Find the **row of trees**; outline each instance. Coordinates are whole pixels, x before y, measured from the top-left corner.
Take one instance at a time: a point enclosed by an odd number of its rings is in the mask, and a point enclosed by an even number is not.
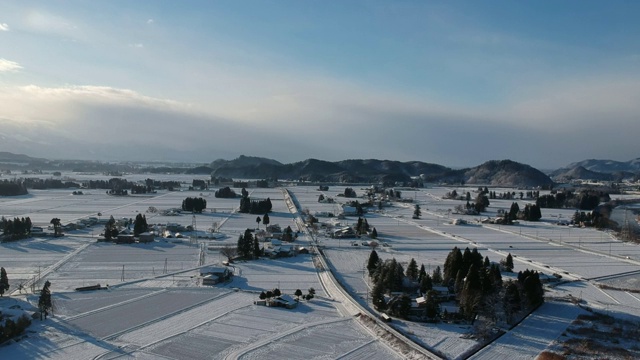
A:
[[[262,251],[260,248],[258,238],[254,236],[250,229],[246,229],[243,235],[240,235],[237,242],[237,254],[245,259],[255,259],[262,255]]]
[[[203,210],[207,207],[207,203],[206,200],[201,197],[196,198],[194,197],[188,197],[182,201],[182,210],[185,211],[198,213],[202,213]]]
[[[241,213],[260,214],[264,214],[270,212],[272,208],[272,204],[270,198],[263,200],[253,201],[247,196],[243,196],[240,201],[240,207],[239,212]]]
[[[353,198],[357,197],[357,195],[354,189],[349,187],[348,187],[346,188],[345,189],[343,195],[348,198]]]
[[[610,201],[610,197],[608,193],[600,191],[584,190],[577,193],[570,191],[564,191],[541,196],[536,200],[536,204],[542,208],[576,208],[582,210],[593,210],[598,206],[600,202],[606,202]]]
[[[104,232],[105,240],[110,241],[118,236],[119,232],[116,222],[113,216],[112,215],[105,225]]]
[[[234,190],[227,186],[216,191],[215,190],[215,194],[214,194],[216,198],[233,198],[237,197],[237,195]]]
[[[538,221],[542,216],[540,207],[536,204],[526,204],[524,209],[521,211],[519,206],[517,202],[513,202],[510,208],[509,212],[505,212],[504,217],[504,224],[510,224],[517,219],[531,221]]]
[[[147,223],[146,216],[143,214],[138,213],[136,216],[134,223],[134,236],[138,236],[142,233],[147,232],[149,227]]]
[[[588,227],[592,226],[598,228],[603,228],[607,226],[607,221],[606,217],[601,214],[600,212],[596,211],[587,212],[581,211],[576,210],[572,218],[572,223],[578,225],[582,225]]]
[[[24,183],[25,182],[19,181],[10,181],[5,179],[5,180],[0,181],[0,196],[11,196],[24,195],[28,194],[27,188]]]
[[[425,315],[431,319],[438,314],[438,295],[432,291],[434,285],[443,285],[450,289],[458,300],[461,314],[467,319],[471,319],[478,313],[495,320],[501,308],[507,316],[507,321],[511,321],[511,316],[523,309],[529,309],[543,302],[543,289],[537,272],[527,270],[518,274],[518,281],[510,282],[504,287],[499,265],[490,262],[488,257],[484,257],[475,249],[466,248],[464,252],[455,247],[447,256],[444,266],[444,274],[438,266],[431,275],[426,272],[423,264],[418,268],[416,260],[411,258],[406,270],[394,259],[381,261],[374,249],[371,253],[367,265],[374,286],[371,293],[374,306],[378,311],[386,311],[395,316],[407,317],[411,306],[411,298],[407,295],[392,297],[388,304],[385,298],[385,294],[407,290],[418,284],[420,293],[426,297]],[[513,269],[513,260],[510,253],[502,263],[508,269]]]
[[[50,189],[80,188],[80,184],[70,181],[63,181],[59,179],[49,179],[33,178],[29,178],[24,180],[24,185],[28,188],[41,190]]]
[[[23,218],[25,217],[20,218],[16,217],[12,220],[11,219],[7,219],[3,216],[0,220],[0,227],[3,231],[5,236],[7,236],[13,239],[20,239],[31,234],[32,223],[29,217]]]
[[[517,196],[521,200],[525,198],[532,199],[537,199],[540,195],[540,191],[525,191],[527,193],[520,191],[517,195],[515,191],[509,192],[498,193],[494,191],[489,191],[488,195],[490,199],[508,199],[506,200],[516,199]]]

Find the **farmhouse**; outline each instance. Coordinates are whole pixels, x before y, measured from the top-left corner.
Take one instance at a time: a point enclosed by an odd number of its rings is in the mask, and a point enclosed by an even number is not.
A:
[[[345,227],[334,230],[332,234],[332,237],[337,238],[355,238],[356,234],[355,230],[351,227]]]
[[[154,241],[155,239],[155,233],[151,232],[145,232],[139,234],[139,242],[142,243],[149,243]]]
[[[120,244],[133,244],[135,241],[135,239],[133,235],[132,234],[120,233],[122,234],[118,234],[117,238],[115,239],[115,243]]]
[[[200,274],[203,278],[202,285],[213,285],[229,280],[233,274],[227,267],[220,267],[209,266],[200,268]]]
[[[342,214],[345,216],[354,216],[358,215],[357,208],[352,206],[343,205],[342,208]]]
[[[282,295],[270,301],[267,305],[269,306],[284,307],[288,309],[292,309],[297,307],[298,303],[298,302],[289,295],[285,294]]]

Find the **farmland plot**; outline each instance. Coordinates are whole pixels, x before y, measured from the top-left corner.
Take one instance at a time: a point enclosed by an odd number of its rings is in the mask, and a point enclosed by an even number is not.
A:
[[[562,334],[562,333],[579,314],[585,313],[585,311],[578,307],[567,303],[545,303],[538,310],[528,317],[519,325],[479,352],[470,358],[479,360],[484,359],[490,360],[501,359],[509,360],[514,359],[529,359],[534,358],[546,348],[554,340]]]
[[[57,263],[63,261],[75,251],[80,250],[82,246],[87,244],[86,240],[67,237],[53,239],[49,238],[37,238],[27,239],[15,242],[0,243],[0,265],[9,271],[10,289],[12,291],[18,289],[18,284],[23,283],[40,273],[41,276],[45,276],[47,269]]]
[[[311,286],[315,289],[318,296],[326,296],[319,281],[313,262],[311,255],[300,254],[294,257],[274,259],[264,259],[235,263],[236,273],[231,283],[224,286],[228,287],[235,287],[258,292],[278,288],[284,293],[289,294],[293,294],[297,288],[306,293]]]
[[[94,243],[62,266],[48,277],[58,291],[62,289],[71,290],[77,287],[97,284],[106,285],[116,285],[122,281],[124,265],[124,280],[128,281],[152,277],[166,273],[170,273],[198,266],[198,256],[199,248],[187,245],[159,242],[146,244],[130,244]]]
[[[306,324],[338,318],[337,312],[332,308],[327,308],[322,300],[302,303],[295,309],[289,310],[252,305],[250,295],[239,293],[214,301],[221,306],[215,312],[199,311],[193,315],[198,317],[189,323],[198,325],[192,327],[189,331],[183,332],[178,335],[159,342],[149,347],[145,351],[164,356],[195,359],[222,359],[233,351],[243,352],[244,348],[251,347],[265,339],[269,342],[280,337],[281,333],[294,330]],[[146,333],[149,340],[153,340],[156,332],[151,328],[138,330],[142,333]],[[137,342],[137,332],[126,335]],[[168,322],[178,321],[178,318],[168,320]],[[182,328],[190,326],[185,324]]]
[[[340,358],[343,354],[347,357],[354,349],[358,349],[371,343],[366,335],[362,333],[362,329],[352,320],[349,321],[310,327],[289,335],[256,350],[247,353],[239,358],[242,359],[276,358],[289,359],[330,358]],[[387,359],[400,358],[393,353],[383,347],[377,348],[383,351],[372,358],[377,359]]]
[[[220,291],[211,289],[207,291],[195,290],[182,290],[157,292],[151,296],[140,298],[135,301],[124,302],[115,306],[105,308],[101,311],[90,312],[86,315],[76,316],[67,322],[99,338],[108,337],[152,321],[156,321],[171,314],[213,299],[220,295]]]

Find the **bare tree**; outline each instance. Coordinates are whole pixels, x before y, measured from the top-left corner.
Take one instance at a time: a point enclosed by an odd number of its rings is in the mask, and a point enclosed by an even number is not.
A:
[[[228,262],[232,262],[234,257],[237,255],[237,248],[230,245],[225,245],[220,251],[220,252],[223,256],[227,257],[228,261]]]

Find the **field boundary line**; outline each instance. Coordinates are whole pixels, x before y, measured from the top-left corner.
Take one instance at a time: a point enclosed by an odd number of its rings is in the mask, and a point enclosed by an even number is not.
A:
[[[71,321],[87,316],[104,311],[120,306],[124,305],[155,296],[168,291],[167,289],[162,289],[158,291],[153,291],[149,293],[130,299],[117,303],[108,305],[97,309],[95,309],[82,313],[72,316],[64,318],[66,322],[67,321]],[[101,291],[100,289],[95,291]]]

